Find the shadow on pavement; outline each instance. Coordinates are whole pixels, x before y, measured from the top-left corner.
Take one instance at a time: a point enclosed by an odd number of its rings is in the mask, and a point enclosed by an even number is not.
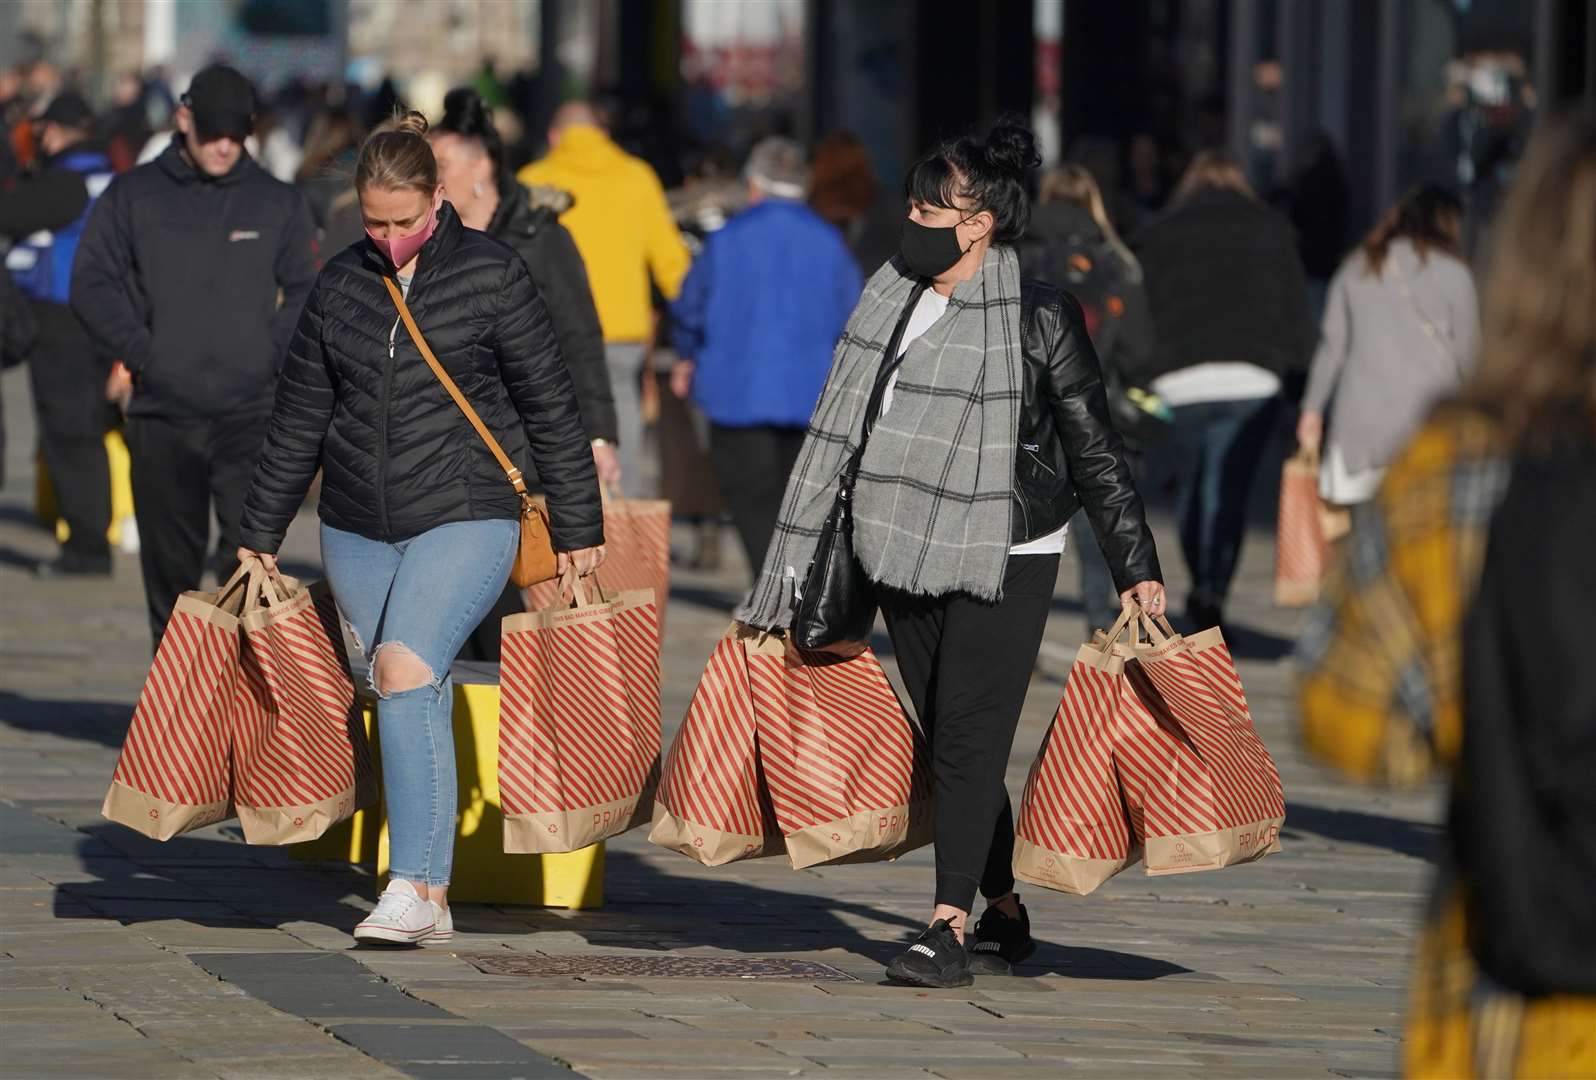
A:
[[[50,699],[35,700],[9,691],[0,691],[0,721],[18,729],[90,741],[108,747],[121,748],[132,713],[130,704]]]
[[[1226,642],[1234,656],[1240,659],[1275,661],[1290,655],[1294,651],[1296,643],[1294,639],[1273,634],[1227,620],[1225,627]]]
[[[578,916],[561,921],[561,928],[582,935],[590,944],[671,951],[678,948],[709,947],[759,954],[841,949],[885,966],[925,925],[922,920],[890,909],[839,901],[823,893],[786,892],[730,877],[710,878],[676,876],[629,852],[611,849],[607,861],[610,901],[600,914],[608,925]],[[1038,952],[1019,969],[1022,976],[1056,975],[1079,978],[1145,980],[1189,972],[1187,968],[1159,959],[1104,949],[1064,945],[1038,939]],[[854,924],[861,920],[887,924],[899,932],[868,937]]]
[[[10,567],[20,569],[29,573],[33,573],[41,561],[39,557],[22,553],[8,546],[0,545],[0,567]]]
[[[1444,831],[1442,826],[1350,810],[1339,810],[1292,802],[1287,806],[1286,827],[1281,833],[1288,838],[1292,832],[1305,832],[1337,841],[1381,847],[1397,853],[1434,862],[1438,862]]]
[[[160,843],[118,825],[107,823],[76,830],[73,850],[85,874],[93,874],[98,880],[57,882],[53,907],[57,918],[112,918],[127,924],[176,919],[207,927],[274,927],[287,923],[317,923],[345,932],[365,914],[365,909],[346,902],[350,895],[368,897],[376,892],[371,874],[356,866],[305,865],[294,861],[284,849],[252,847],[222,839],[185,835]]]

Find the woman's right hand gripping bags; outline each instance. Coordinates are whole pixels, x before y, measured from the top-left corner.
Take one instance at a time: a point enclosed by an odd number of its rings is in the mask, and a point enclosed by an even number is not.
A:
[[[1023,881],[1084,895],[1141,857],[1149,875],[1194,872],[1251,861],[1280,850],[1278,838],[1285,814],[1283,790],[1276,766],[1253,727],[1239,676],[1218,627],[1185,638],[1133,605],[1110,630],[1080,648],[1056,714],[1029,775],[1016,824],[1014,874]]]

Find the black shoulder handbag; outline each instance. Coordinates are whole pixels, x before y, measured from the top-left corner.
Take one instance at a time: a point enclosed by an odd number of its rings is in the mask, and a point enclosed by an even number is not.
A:
[[[915,286],[890,338],[866,408],[860,440],[840,475],[837,497],[819,536],[813,561],[806,572],[789,636],[800,649],[817,650],[844,643],[868,640],[877,607],[873,586],[855,555],[853,541],[852,497],[865,446],[879,413],[887,385],[901,361],[899,346],[908,321],[929,283],[923,281]]]

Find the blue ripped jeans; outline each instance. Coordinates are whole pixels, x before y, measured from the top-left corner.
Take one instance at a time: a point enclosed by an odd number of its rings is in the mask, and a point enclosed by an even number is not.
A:
[[[447,672],[463,642],[497,600],[507,580],[518,542],[518,524],[511,519],[448,523],[399,543],[386,543],[321,525],[323,564],[336,601],[373,671],[378,653],[389,647],[406,647],[434,674],[428,686],[378,696],[378,723],[393,878],[440,887],[449,883],[454,843],[457,788],[452,726],[453,684]]]

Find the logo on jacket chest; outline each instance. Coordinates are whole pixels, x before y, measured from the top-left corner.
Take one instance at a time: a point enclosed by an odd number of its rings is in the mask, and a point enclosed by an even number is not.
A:
[[[229,242],[252,241],[260,239],[260,234],[259,230],[233,229],[229,235]]]

